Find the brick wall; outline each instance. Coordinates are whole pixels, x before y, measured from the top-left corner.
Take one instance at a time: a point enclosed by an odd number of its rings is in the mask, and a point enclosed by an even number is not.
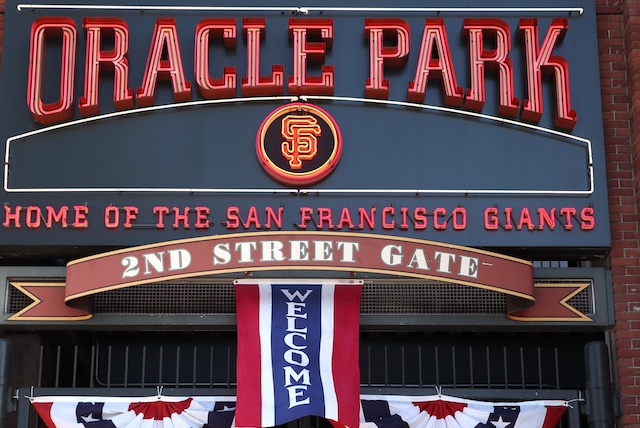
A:
[[[622,409],[620,426],[640,426],[640,269],[638,233],[638,214],[640,179],[640,1],[597,0],[599,51],[603,113],[612,237],[612,248],[609,258],[613,279],[616,320],[614,335],[617,379]]]

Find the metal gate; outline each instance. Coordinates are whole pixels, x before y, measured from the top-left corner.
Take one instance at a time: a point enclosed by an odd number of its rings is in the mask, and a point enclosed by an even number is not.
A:
[[[362,387],[387,388],[424,388],[432,386],[461,389],[517,389],[580,390],[585,388],[584,346],[589,342],[602,340],[603,333],[532,333],[478,332],[474,333],[452,332],[361,332],[359,351]],[[93,388],[142,388],[159,386],[178,388],[235,388],[236,336],[234,332],[65,332],[44,332],[41,337],[39,373],[33,384],[38,387]]]
[[[437,389],[448,395],[485,401],[515,401],[549,399],[575,400],[562,421],[562,428],[575,428],[586,424],[581,402],[586,384],[583,348],[586,343],[602,338],[602,333],[510,333],[490,332],[478,333],[442,332],[362,332],[360,342],[361,394],[433,395]],[[67,332],[43,332],[37,384],[20,389],[16,394],[19,405],[17,428],[41,427],[27,397],[44,395],[105,396],[147,396],[157,394],[157,387],[163,387],[163,395],[185,396],[235,395],[235,361],[236,338],[234,332]],[[305,418],[286,428],[324,428],[325,421],[318,418]]]

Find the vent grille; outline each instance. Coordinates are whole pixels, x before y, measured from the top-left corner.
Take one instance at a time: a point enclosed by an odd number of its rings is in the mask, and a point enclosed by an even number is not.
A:
[[[506,295],[498,292],[462,285],[432,281],[416,281],[396,280],[392,281],[366,280],[361,299],[361,314],[404,314],[427,315],[454,314],[506,314]],[[235,296],[232,280],[200,279],[166,282],[124,288],[97,294],[94,298],[94,314],[235,314]],[[586,315],[594,314],[593,285],[590,285],[569,300],[568,304]],[[32,303],[32,299],[14,287],[9,287],[5,313],[17,313]],[[64,279],[30,279],[20,278],[13,281],[28,282],[64,282]],[[584,280],[536,281],[547,284],[562,284],[591,282]]]
[[[407,281],[394,281],[392,282],[374,282],[366,283],[361,297],[361,314],[415,314],[419,315],[432,314],[506,314],[506,300],[505,295],[497,292],[461,285],[441,282]]]
[[[179,282],[167,282],[124,288],[97,294],[94,299],[94,313],[161,314],[235,314],[235,290],[232,282],[181,281]]]

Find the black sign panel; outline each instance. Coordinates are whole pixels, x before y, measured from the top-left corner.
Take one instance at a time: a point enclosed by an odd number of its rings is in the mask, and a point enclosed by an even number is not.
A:
[[[273,6],[195,0],[190,3],[161,1],[102,5],[96,1],[30,6],[7,1],[1,82],[1,136],[5,146],[0,236],[3,245],[126,246],[215,234],[265,230],[354,231],[428,239],[469,246],[500,248],[558,248],[602,254],[610,244],[594,4],[590,1],[559,8],[556,2],[525,2],[512,9],[463,1],[415,4],[403,2],[323,2],[322,7],[306,7],[286,1]],[[290,103],[307,103],[327,113],[341,133],[341,150],[329,173],[301,183],[279,179],[264,169],[257,142],[259,129],[272,112]],[[309,125],[300,134],[294,125],[279,136],[299,148],[328,131]],[[321,164],[307,145],[304,162]]]

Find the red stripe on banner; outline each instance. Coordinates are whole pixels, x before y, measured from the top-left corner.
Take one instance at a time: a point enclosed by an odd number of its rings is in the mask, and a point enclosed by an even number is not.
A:
[[[151,402],[134,402],[130,404],[128,409],[137,415],[141,414],[144,419],[151,419],[161,421],[165,418],[170,418],[175,414],[182,414],[191,404],[193,398],[189,398],[178,402],[167,402],[163,401]]]
[[[565,406],[546,406],[546,415],[543,424],[542,428],[555,428],[561,418],[565,412],[567,407]]]
[[[338,284],[335,289],[334,308],[334,333],[333,362],[334,382],[338,405],[338,414],[339,422],[351,428],[359,428],[360,390],[359,345],[359,325],[361,285],[346,285]]]
[[[51,418],[51,409],[54,403],[50,402],[46,402],[38,403],[34,402],[33,405],[36,410],[48,428],[56,428],[56,426]]]
[[[449,416],[455,417],[456,412],[462,411],[467,407],[467,403],[461,403],[439,400],[434,401],[420,402],[414,402],[413,404],[418,407],[421,412],[426,411],[429,415],[434,416],[438,419],[443,419]]]
[[[256,359],[248,358],[237,358],[237,390],[236,417],[236,427],[262,427],[261,378],[261,369],[260,364],[255,364]],[[236,314],[243,314],[237,317],[237,332],[238,336],[237,355],[261,355],[259,320],[259,305],[260,301],[259,288],[256,284],[236,284]]]

